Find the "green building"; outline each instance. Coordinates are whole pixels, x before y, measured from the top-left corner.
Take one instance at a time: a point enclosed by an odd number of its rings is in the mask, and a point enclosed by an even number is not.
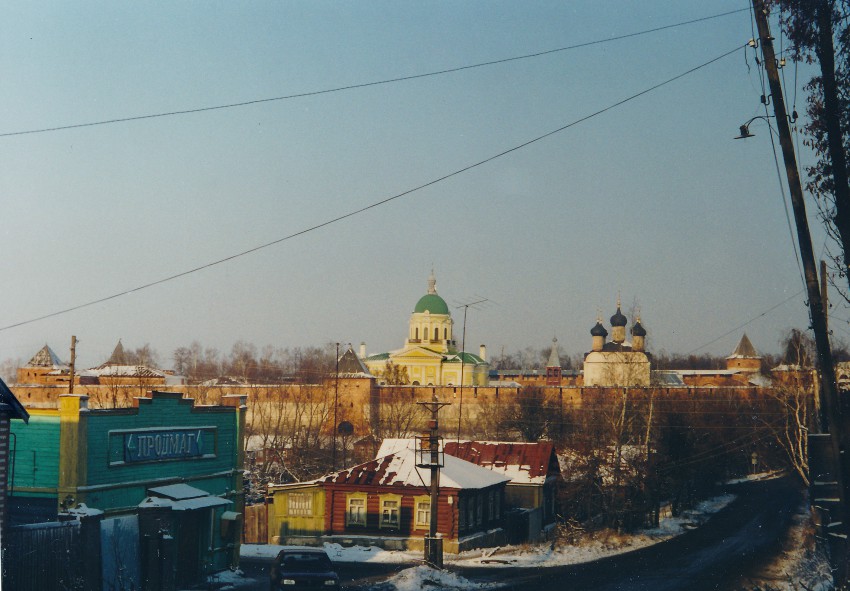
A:
[[[83,509],[103,511],[103,521],[131,518],[137,527],[140,570],[160,569],[163,555],[170,574],[153,576],[174,577],[176,585],[188,584],[205,575],[237,565],[243,507],[243,476],[244,452],[242,444],[246,409],[244,396],[225,396],[219,406],[198,405],[176,393],[153,392],[150,398],[138,398],[136,408],[89,410],[87,396],[61,395],[58,409],[31,409],[29,425],[13,419],[11,429],[15,443],[14,461],[9,484],[9,512],[11,525],[55,521],[65,514]]]

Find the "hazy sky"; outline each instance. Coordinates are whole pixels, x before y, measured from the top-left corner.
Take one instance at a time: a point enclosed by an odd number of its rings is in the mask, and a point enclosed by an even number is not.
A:
[[[72,333],[79,337],[78,363],[85,368],[103,362],[119,338],[131,349],[150,342],[168,367],[172,350],[193,340],[227,351],[236,340],[285,347],[366,341],[370,353],[402,346],[409,316],[434,267],[438,291],[452,307],[484,296],[491,302],[468,316],[467,349],[486,343],[490,354],[547,345],[556,334],[566,355],[587,351],[598,308],[607,322],[621,293],[625,309],[639,303],[652,350],[690,352],[781,303],[762,318],[700,350],[727,355],[745,330],[759,350],[774,352],[784,329],[808,324],[766,124],[756,120],[750,141],[733,141],[740,123],[762,113],[758,70],[750,53],[738,52],[688,76],[511,154],[348,219],[202,271],[70,313],[0,331],[0,357],[26,360],[47,342],[65,359]],[[752,35],[747,11],[652,34],[449,74],[229,109],[0,138],[0,189],[4,216],[0,326],[4,327],[138,287],[290,235],[444,176],[580,119],[745,44]],[[0,134],[263,99],[420,74],[605,39],[747,7],[745,0],[618,2],[575,0],[568,2],[82,2],[8,3],[0,19]],[[822,252],[823,232],[815,229],[815,251]],[[794,67],[788,67],[788,94],[793,92]],[[454,309],[459,338],[463,310]],[[847,326],[835,320],[838,337]]]

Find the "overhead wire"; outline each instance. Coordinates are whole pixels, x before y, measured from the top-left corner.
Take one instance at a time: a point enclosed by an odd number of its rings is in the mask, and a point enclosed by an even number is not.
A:
[[[753,50],[756,55],[756,61],[761,89],[761,101],[764,111],[764,115],[765,119],[768,123],[769,133],[778,183],[791,244],[794,254],[794,258],[797,265],[802,284],[805,288],[806,284],[801,262],[801,258],[798,250],[788,205],[788,199],[785,189],[779,164],[778,154],[775,143],[774,131],[772,127],[769,123],[770,115],[768,109],[768,105],[770,98],[765,81],[765,71],[764,64],[758,59],[757,54],[758,48],[753,46]],[[753,39],[758,39],[755,32],[754,15],[751,8],[751,26]],[[780,46],[783,44],[782,37],[780,34]]]
[[[689,355],[706,347],[737,331],[762,317],[791,300],[805,293],[806,289],[804,288],[788,297],[780,302],[763,311],[757,315],[740,324],[734,328],[707,342],[687,352],[686,355]]]
[[[727,57],[743,49],[747,45],[740,45],[711,59],[663,81],[555,129],[468,165],[404,191],[357,209],[274,240],[199,266],[110,295],[33,318],[17,322],[0,327],[0,332],[102,303],[178,279],[197,272],[237,259],[361,214],[479,167],[513,153],[603,114],[687,76]]]
[[[743,8],[635,32],[522,55],[472,64],[430,72],[342,86],[319,90],[210,106],[132,116],[120,117],[96,121],[0,133],[0,138],[60,131],[72,129],[191,114],[243,107],[259,104],[321,95],[419,79],[539,57],[553,54],[641,36],[674,28],[711,20],[743,12],[750,8]]]

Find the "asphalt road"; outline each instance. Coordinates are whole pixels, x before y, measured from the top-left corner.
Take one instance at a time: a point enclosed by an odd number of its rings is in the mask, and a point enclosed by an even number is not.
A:
[[[778,551],[791,517],[801,501],[800,493],[788,478],[744,484],[729,489],[739,497],[700,527],[675,538],[643,549],[580,565],[532,569],[514,568],[488,572],[475,568],[457,569],[460,574],[474,581],[499,581],[508,585],[507,589],[516,590],[624,591],[727,590],[739,577],[761,561]]]

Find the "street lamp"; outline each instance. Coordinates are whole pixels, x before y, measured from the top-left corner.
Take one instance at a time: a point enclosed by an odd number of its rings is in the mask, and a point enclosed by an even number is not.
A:
[[[733,139],[745,139],[756,136],[750,132],[749,127],[755,120],[760,119],[766,121],[769,126],[768,116],[755,116],[739,127],[739,135]]]

